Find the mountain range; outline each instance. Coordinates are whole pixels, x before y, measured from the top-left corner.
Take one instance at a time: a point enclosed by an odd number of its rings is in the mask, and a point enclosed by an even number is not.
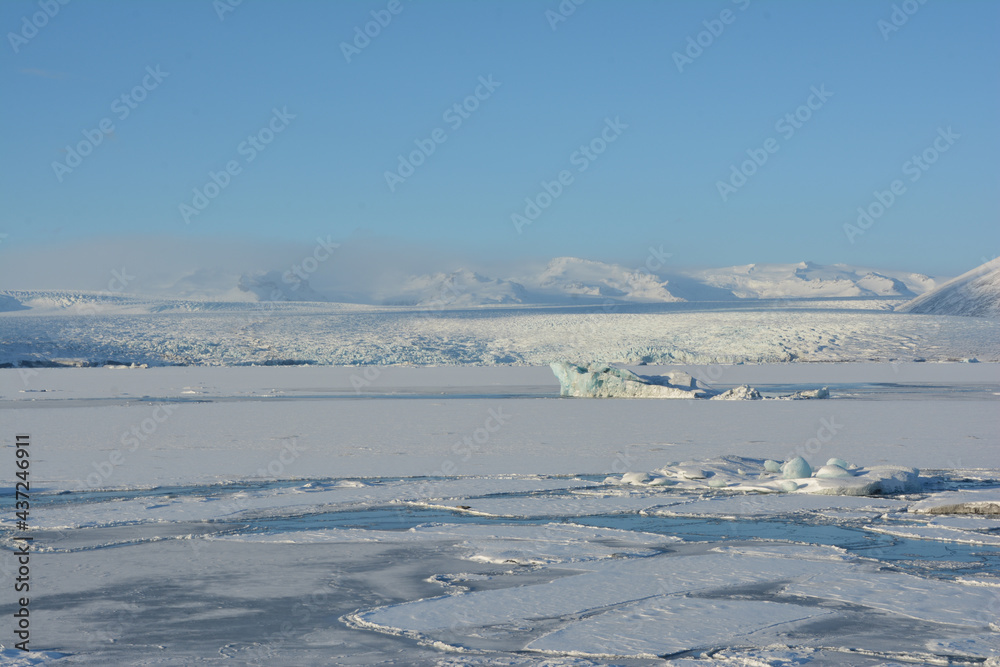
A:
[[[730,267],[653,273],[643,268],[637,270],[617,264],[570,257],[558,257],[539,269],[505,277],[488,277],[467,269],[408,277],[399,285],[379,292],[373,303],[416,305],[467,305],[533,303],[579,303],[613,301],[648,303],[691,301],[719,301],[743,299],[779,299],[873,297],[913,298],[938,286],[942,280],[918,273],[876,270],[839,264],[826,266],[807,262],[792,264],[753,264]]]
[[[570,257],[559,257],[509,275],[491,276],[466,268],[404,277],[366,289],[339,292],[335,287],[315,288],[305,279],[276,270],[234,274],[205,268],[177,278],[151,293],[88,293],[72,290],[0,291],[0,311],[74,309],[100,296],[106,307],[143,309],[133,300],[148,297],[178,303],[164,308],[210,309],[290,302],[306,304],[312,302],[439,308],[499,305],[551,305],[736,301],[747,299],[894,299],[896,312],[1000,317],[1000,258],[992,260],[952,280],[912,272],[879,270],[842,264],[821,265],[806,261],[793,264],[751,264],[709,269],[674,269],[654,272],[613,263]]]
[[[748,299],[881,298],[912,299],[940,287],[946,280],[912,272],[878,270],[841,264],[821,265],[806,261],[795,264],[752,264],[710,269],[676,269],[656,271],[573,257],[560,257],[506,275],[490,276],[467,268],[401,277],[366,289],[338,290],[335,284],[319,288],[293,273],[270,270],[236,274],[210,269],[200,269],[163,284],[150,293],[131,294],[123,291],[108,295],[118,297],[152,297],[205,303],[268,302],[325,302],[438,308],[525,304],[568,305],[576,304],[734,301]],[[24,294],[8,292],[0,300],[0,310],[16,310],[33,301],[36,306],[57,307],[60,298],[74,300],[68,291],[62,295],[38,293],[26,299]],[[965,290],[976,290],[979,283],[965,283]]]

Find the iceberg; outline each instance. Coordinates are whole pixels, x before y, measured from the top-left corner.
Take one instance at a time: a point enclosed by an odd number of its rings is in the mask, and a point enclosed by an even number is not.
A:
[[[560,396],[604,398],[672,398],[685,399],[706,397],[712,395],[710,391],[700,386],[698,382],[687,373],[675,372],[662,376],[640,376],[628,370],[616,368],[605,364],[591,364],[587,366],[581,366],[567,362],[560,361],[550,363],[550,367],[560,383]]]
[[[628,370],[601,363],[580,365],[564,361],[556,361],[548,364],[559,381],[561,396],[593,398],[676,398],[681,399],[702,398],[716,400],[764,400],[764,396],[756,389],[746,384],[723,391],[714,390],[706,386],[686,372],[675,370],[664,375],[642,376]],[[793,394],[776,397],[782,399],[829,398],[829,391],[825,388],[800,391]]]
[[[763,398],[759,391],[747,385],[741,385],[741,386],[730,389],[720,394],[710,397],[714,400],[760,400]]]
[[[786,398],[793,400],[820,399],[829,398],[829,391],[827,387],[817,388],[819,389],[807,390],[803,390],[795,392]]]

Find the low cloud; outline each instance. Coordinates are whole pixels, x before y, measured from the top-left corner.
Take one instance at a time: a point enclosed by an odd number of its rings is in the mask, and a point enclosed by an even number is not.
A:
[[[353,300],[364,298],[415,274],[448,271],[467,265],[457,257],[432,248],[405,242],[372,237],[338,238],[331,236],[319,236],[311,242],[295,243],[269,240],[237,241],[221,238],[144,237],[93,239],[44,245],[19,245],[12,234],[0,248],[0,290],[56,290],[107,291],[144,295],[196,294],[200,285],[206,295],[236,289],[240,276],[247,273],[278,271],[304,275],[313,288],[335,299]]]

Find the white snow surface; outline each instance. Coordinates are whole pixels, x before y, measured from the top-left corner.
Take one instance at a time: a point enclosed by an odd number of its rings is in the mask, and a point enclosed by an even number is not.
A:
[[[31,436],[32,653],[14,652],[5,637],[0,664],[244,664],[569,665],[628,664],[751,665],[998,664],[1000,655],[997,517],[928,513],[936,507],[985,506],[997,500],[997,411],[1000,377],[996,363],[845,364],[631,367],[653,376],[689,377],[715,390],[752,384],[769,397],[829,385],[830,400],[742,401],[576,400],[563,398],[549,366],[0,368],[0,413],[10,432]],[[835,465],[851,477],[786,479],[776,464],[801,455],[816,472]],[[883,487],[866,486],[871,496],[813,494],[809,486],[860,484],[879,469]],[[18,534],[13,510],[0,515],[0,541],[10,551]],[[16,572],[9,557],[0,566],[0,585],[11,594]],[[3,485],[11,496],[13,465]],[[913,487],[910,466],[921,468]]]

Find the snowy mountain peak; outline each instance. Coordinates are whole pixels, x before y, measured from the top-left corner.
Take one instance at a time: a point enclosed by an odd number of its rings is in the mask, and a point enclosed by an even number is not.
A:
[[[630,270],[620,265],[571,257],[559,257],[550,261],[543,272],[533,279],[525,280],[526,284],[552,299],[609,298],[628,301],[653,302],[668,302],[683,301],[668,290],[667,281],[646,271]]]
[[[899,307],[898,312],[922,314],[957,315],[1000,318],[1000,258],[995,258],[968,272],[929,291]]]
[[[933,287],[936,282],[925,276],[910,273],[879,271],[841,264],[829,265],[820,265],[810,261],[803,261],[795,264],[754,264],[691,272],[687,275],[713,287],[728,290],[738,298],[826,298],[897,296],[911,297]]]

